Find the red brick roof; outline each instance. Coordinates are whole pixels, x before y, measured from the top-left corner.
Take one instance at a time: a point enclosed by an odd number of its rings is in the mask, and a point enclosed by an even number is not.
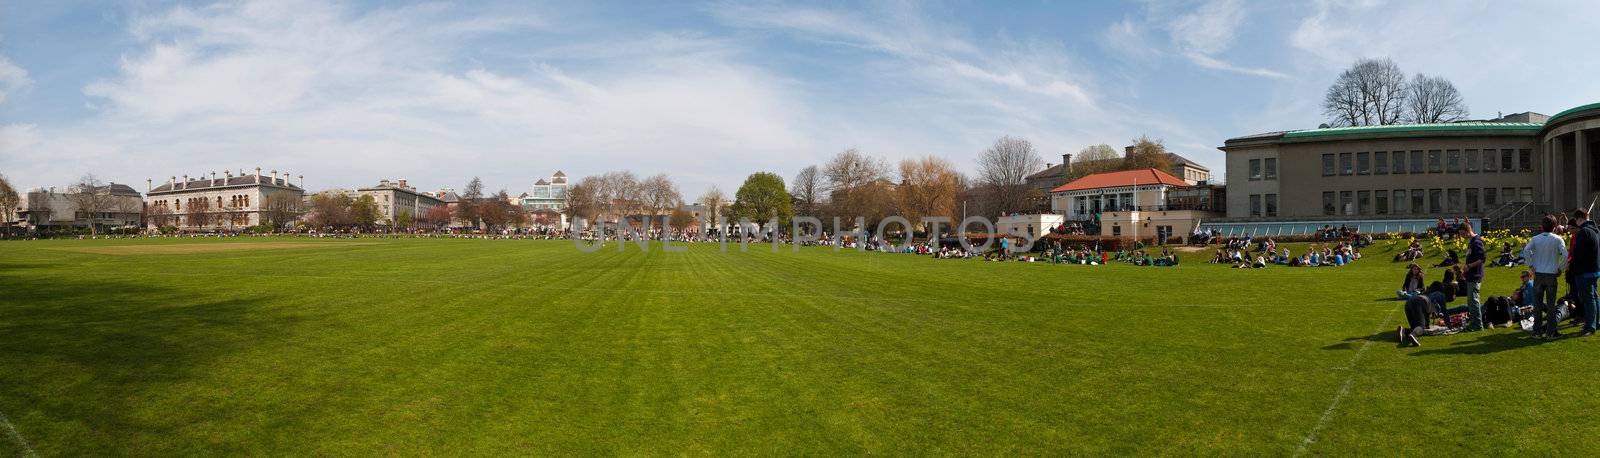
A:
[[[1088,175],[1053,189],[1050,192],[1059,192],[1127,186],[1160,184],[1183,187],[1190,186],[1187,182],[1170,174],[1154,168],[1110,172]]]

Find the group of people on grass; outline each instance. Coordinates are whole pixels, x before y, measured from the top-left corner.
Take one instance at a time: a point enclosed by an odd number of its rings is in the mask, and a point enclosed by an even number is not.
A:
[[[1330,245],[1318,246],[1314,245],[1298,256],[1293,255],[1288,247],[1278,247],[1275,241],[1269,238],[1257,245],[1254,252],[1247,248],[1238,248],[1232,243],[1216,250],[1210,263],[1231,265],[1235,268],[1263,268],[1273,265],[1296,267],[1343,266],[1361,258],[1361,253],[1354,242],[1343,241]]]
[[[1452,251],[1437,267],[1445,268],[1442,280],[1427,284],[1421,265],[1410,263],[1398,295],[1404,301],[1407,324],[1396,330],[1399,340],[1405,345],[1420,346],[1417,336],[1479,331],[1499,324],[1518,325],[1538,340],[1562,338],[1557,325],[1570,318],[1581,323],[1580,336],[1586,337],[1595,334],[1597,318],[1596,280],[1600,278],[1600,227],[1590,220],[1587,209],[1577,209],[1566,215],[1546,215],[1541,221],[1541,232],[1529,239],[1517,255],[1511,254],[1509,245],[1493,263],[1489,261],[1483,239],[1469,224],[1442,226],[1455,231],[1454,236],[1468,239],[1465,259]],[[1498,296],[1483,300],[1481,289],[1486,265],[1516,266],[1525,264],[1528,268],[1521,273],[1519,286],[1508,296]],[[1569,294],[1558,299],[1557,290],[1562,280],[1568,284]],[[1454,307],[1448,305],[1457,298],[1465,298],[1465,304]]]

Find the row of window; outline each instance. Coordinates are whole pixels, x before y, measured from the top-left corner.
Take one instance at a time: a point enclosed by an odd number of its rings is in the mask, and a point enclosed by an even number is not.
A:
[[[1260,159],[1249,159],[1249,181],[1259,181],[1263,180],[1272,181],[1277,179],[1277,158],[1264,158]]]
[[[1256,217],[1263,216],[1277,216],[1278,212],[1278,194],[1254,194],[1249,196],[1250,216]]]
[[[181,211],[186,202],[191,208],[200,207],[204,207],[209,203],[209,199],[202,197],[192,197],[185,199],[159,200],[152,203],[153,206],[164,207],[171,205],[173,211]],[[215,208],[248,208],[250,205],[250,196],[242,194],[229,196],[229,207],[223,207],[223,200],[222,196],[215,196]]]
[[[1389,190],[1327,191],[1322,194],[1323,214],[1329,216],[1432,214],[1446,214],[1477,213],[1489,210],[1506,202],[1527,202],[1533,200],[1533,187],[1516,188],[1507,187],[1503,188],[1470,188]]]
[[[1444,150],[1420,150],[1385,152],[1327,153],[1322,155],[1322,176],[1329,176],[1446,173],[1532,172],[1532,155],[1530,149],[1448,149]]]

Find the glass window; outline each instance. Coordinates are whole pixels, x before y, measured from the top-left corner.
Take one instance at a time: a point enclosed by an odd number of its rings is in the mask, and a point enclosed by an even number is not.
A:
[[[1453,150],[1447,150],[1446,155],[1447,173],[1462,173],[1462,162],[1461,151],[1452,149]]]
[[[1452,188],[1447,190],[1447,209],[1448,213],[1460,213],[1463,209],[1462,189]]]
[[[1487,173],[1497,172],[1498,168],[1497,160],[1498,156],[1497,151],[1492,149],[1486,149],[1482,151],[1482,166],[1481,171]]]
[[[1440,189],[1430,189],[1428,192],[1428,200],[1429,208],[1431,213],[1444,213],[1443,198],[1443,191]]]
[[[1354,173],[1353,155],[1350,153],[1339,153],[1339,157],[1340,175],[1350,175]]]
[[[1515,188],[1501,188],[1500,198],[1507,202],[1523,202],[1519,199]]]
[[[1376,191],[1374,194],[1374,213],[1378,215],[1387,215],[1389,211],[1389,191]]]
[[[1408,206],[1407,208],[1408,200],[1406,190],[1393,190],[1393,213],[1398,215],[1408,213]]]
[[[1277,212],[1278,194],[1267,194],[1264,196],[1265,216],[1277,216]]]
[[[1468,213],[1477,213],[1481,211],[1478,188],[1467,188],[1464,190],[1465,210]]]
[[[1261,163],[1261,159],[1249,159],[1249,181],[1256,181],[1261,180],[1262,176]]]
[[[1276,158],[1263,158],[1264,172],[1264,180],[1276,180],[1277,176],[1277,163]]]
[[[1373,153],[1374,175],[1384,175],[1388,174],[1389,166],[1390,166],[1387,152],[1380,152],[1382,151]]]
[[[1501,152],[1501,166],[1500,170],[1503,172],[1513,172],[1515,164],[1513,154],[1513,150],[1509,149],[1503,149]]]
[[[1518,188],[1518,196],[1519,200],[1526,202],[1532,202],[1534,198],[1533,188],[1530,187]]]
[[[1322,176],[1331,176],[1335,174],[1335,169],[1334,154],[1322,154]]]
[[[1492,209],[1499,205],[1497,198],[1497,188],[1484,188],[1483,191],[1484,206],[1488,209]]]
[[[1340,206],[1342,210],[1341,214],[1346,215],[1355,215],[1356,210],[1354,199],[1354,193],[1351,191],[1339,191]]]
[[[1357,192],[1357,208],[1358,214],[1366,215],[1371,213],[1371,191],[1362,190]]]
[[[1519,171],[1526,172],[1532,171],[1531,152],[1529,149],[1522,149],[1518,151],[1518,161]]]
[[[1428,212],[1428,207],[1426,206],[1424,190],[1420,189],[1412,189],[1410,192],[1410,206],[1409,211],[1413,214],[1420,214]]]
[[[1398,174],[1402,174],[1406,173],[1406,152],[1402,151],[1395,151],[1392,157],[1393,166],[1392,167],[1392,173]]]
[[[1475,149],[1465,150],[1465,171],[1469,173],[1473,173],[1478,171],[1480,159],[1479,158],[1479,150]]]
[[[1440,173],[1443,171],[1442,162],[1442,152],[1439,150],[1427,150],[1427,159],[1428,173]]]
[[[1323,192],[1322,196],[1323,208],[1323,214],[1326,215],[1331,216],[1336,214],[1335,194],[1332,192]]]
[[[1261,195],[1257,194],[1249,195],[1250,212],[1250,216],[1261,216],[1262,204]]]
[[[1410,165],[1409,170],[1411,174],[1417,174],[1424,173],[1424,156],[1423,151],[1411,151],[1410,156]]]
[[[1366,152],[1356,153],[1357,161],[1357,175],[1369,175],[1371,170],[1371,162],[1370,153]]]

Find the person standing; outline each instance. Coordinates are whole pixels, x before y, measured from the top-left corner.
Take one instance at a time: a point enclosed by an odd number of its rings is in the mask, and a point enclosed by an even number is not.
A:
[[[1468,331],[1478,331],[1484,328],[1483,309],[1480,294],[1480,288],[1484,278],[1484,265],[1487,259],[1485,244],[1480,235],[1476,233],[1469,221],[1462,219],[1459,226],[1460,235],[1468,238],[1468,251],[1461,278],[1463,292],[1467,298],[1467,306],[1469,313]]]
[[[1587,209],[1577,208],[1571,214],[1571,221],[1575,228],[1572,234],[1572,250],[1567,275],[1573,296],[1577,299],[1583,314],[1584,324],[1580,336],[1586,337],[1594,334],[1596,330],[1596,312],[1600,305],[1600,300],[1596,296],[1596,281],[1600,276],[1600,227],[1588,219]]]
[[[1540,339],[1561,337],[1556,328],[1559,323],[1557,312],[1557,282],[1567,255],[1567,248],[1561,237],[1552,232],[1556,230],[1557,220],[1553,215],[1546,215],[1541,221],[1541,233],[1529,239],[1522,251],[1522,255],[1533,272],[1537,299],[1535,315],[1534,337]]]

